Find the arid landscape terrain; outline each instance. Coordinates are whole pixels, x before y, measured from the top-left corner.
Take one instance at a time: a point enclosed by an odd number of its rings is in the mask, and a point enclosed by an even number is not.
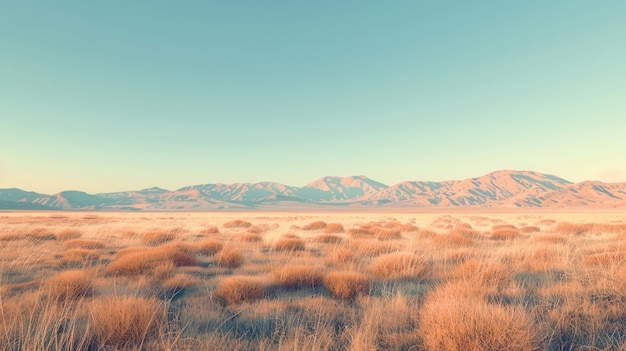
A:
[[[179,212],[0,212],[0,350],[579,350],[618,350],[626,348],[626,214],[619,210],[589,211],[491,210],[424,211],[226,212],[199,213]]]

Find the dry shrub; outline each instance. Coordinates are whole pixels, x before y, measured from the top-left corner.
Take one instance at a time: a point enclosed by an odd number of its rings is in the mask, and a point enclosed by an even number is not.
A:
[[[201,241],[197,243],[197,251],[203,254],[209,255],[210,256],[215,254],[220,251],[223,247],[223,246],[222,242],[217,239],[215,239],[209,238],[211,239],[206,239]]]
[[[370,270],[376,275],[382,278],[389,279],[410,279],[419,281],[424,279],[428,275],[431,270],[431,264],[415,254],[403,253],[392,253],[375,258],[370,266]]]
[[[35,241],[39,241],[54,240],[56,239],[56,236],[52,230],[48,228],[42,227],[37,227],[32,229],[28,232],[24,234],[23,238]]]
[[[419,329],[425,347],[429,350],[514,350],[526,351],[539,349],[539,338],[531,318],[523,308],[515,307],[506,307],[499,305],[487,303],[479,299],[469,298],[453,287],[451,292],[449,283],[429,295],[421,311],[421,317]]]
[[[554,232],[561,234],[568,235],[580,235],[585,233],[589,231],[591,227],[587,224],[583,224],[566,222],[561,222],[554,228]]]
[[[437,236],[433,238],[433,243],[438,246],[469,246],[474,244],[474,240],[470,237],[458,232],[454,231],[447,234],[442,234]]]
[[[301,265],[290,265],[277,269],[272,272],[276,284],[281,287],[290,289],[294,289],[320,286],[322,279],[322,275],[316,267]]]
[[[302,229],[303,230],[307,231],[316,230],[321,230],[327,228],[328,224],[326,222],[322,221],[317,221],[313,222],[303,226]]]
[[[161,284],[164,291],[171,294],[174,293],[174,294],[179,292],[186,288],[188,288],[200,284],[201,282],[200,280],[194,277],[190,276],[186,274],[177,274],[164,280]]]
[[[540,235],[532,237],[531,240],[533,242],[541,242],[557,244],[563,244],[567,243],[568,239],[565,235],[559,234],[542,234],[544,235]]]
[[[358,241],[352,244],[358,253],[363,256],[373,257],[392,252],[397,251],[397,247],[391,244],[374,241]]]
[[[626,259],[626,255],[622,252],[617,251],[615,252],[606,252],[588,255],[582,259],[582,264],[590,266],[598,266],[609,267],[619,265]]]
[[[438,234],[438,233],[433,230],[429,229],[421,229],[416,232],[415,236],[419,238],[433,238],[439,235]]]
[[[541,219],[543,220],[539,220],[536,224],[537,225],[545,226],[549,226],[553,225],[557,223],[557,221],[553,219]]]
[[[338,248],[330,253],[326,259],[327,263],[332,264],[337,266],[341,266],[346,264],[350,262],[354,259],[354,253],[352,250],[345,248]]]
[[[316,237],[315,236],[315,241],[317,242],[329,244],[338,244],[342,242],[343,242],[343,238],[339,236],[331,234],[323,234]]]
[[[100,254],[97,250],[79,249],[71,249],[66,251],[61,254],[61,263],[67,265],[74,265],[83,266],[92,263],[96,261],[100,258]]]
[[[324,231],[324,233],[328,234],[337,233],[342,233],[345,231],[344,228],[343,224],[339,223],[328,223]]]
[[[217,226],[210,225],[203,229],[198,232],[201,234],[217,234],[220,232]]]
[[[76,239],[66,241],[63,245],[68,249],[88,249],[92,250],[105,248],[105,243],[99,240]]]
[[[244,262],[244,257],[240,250],[230,247],[222,249],[216,257],[216,262],[219,266],[233,269],[241,266]]]
[[[157,229],[153,229],[145,232],[142,237],[142,239],[146,244],[151,245],[158,245],[174,240],[177,236],[174,231],[165,231]]]
[[[163,264],[170,263],[177,267],[186,266],[193,266],[197,265],[195,257],[181,246],[172,244],[151,248],[134,248],[131,250],[120,250],[117,254],[115,260],[108,265],[105,270],[107,275],[127,275],[150,274],[154,274],[155,267]]]
[[[57,240],[63,241],[80,238],[83,234],[80,230],[76,229],[65,229],[61,231],[56,235]]]
[[[151,337],[156,335],[166,322],[166,308],[164,304],[156,299],[124,296],[108,296],[92,300],[90,306],[92,329],[95,339],[100,346],[111,345],[118,347],[125,347],[141,344]]]
[[[243,234],[239,237],[241,241],[248,242],[259,242],[263,241],[263,237],[259,234],[249,232]]]
[[[349,271],[337,271],[335,272],[331,272],[326,274],[323,279],[323,284],[333,297],[346,300],[353,300],[361,294],[368,294],[370,289],[370,284],[366,275],[357,272]]]
[[[238,219],[236,220],[230,221],[223,224],[224,227],[227,228],[248,228],[252,226],[252,223],[242,220]]]
[[[521,233],[528,233],[526,234],[540,232],[541,230],[541,228],[537,226],[524,226],[520,229]]]
[[[368,227],[364,227],[363,226],[356,228],[352,228],[348,230],[348,234],[355,238],[364,237],[370,237],[374,235],[374,234]]]
[[[265,291],[265,285],[259,278],[244,276],[233,276],[225,278],[220,281],[213,295],[217,301],[224,305],[229,305],[252,301],[262,298]]]
[[[67,270],[69,271],[64,271],[52,277],[47,280],[47,290],[49,294],[53,299],[62,300],[77,299],[83,297],[90,296],[93,292],[93,272],[82,270]]]
[[[495,231],[503,229],[511,229],[515,230],[519,229],[514,225],[510,224],[498,224],[500,225],[495,225],[492,227],[492,231]]]
[[[518,229],[514,228],[500,228],[502,229],[497,229],[492,231],[492,236],[491,234],[492,239],[501,240],[510,240],[522,237],[522,235]]]
[[[305,249],[305,241],[300,238],[296,236],[284,236],[278,240],[274,245],[274,249],[278,251],[301,251]]]
[[[374,233],[376,237],[380,240],[385,240],[400,239],[402,238],[401,231],[397,229],[393,229],[379,228],[381,227],[374,229]]]

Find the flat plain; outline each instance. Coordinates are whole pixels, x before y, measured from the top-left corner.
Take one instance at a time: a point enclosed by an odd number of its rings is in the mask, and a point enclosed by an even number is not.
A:
[[[219,212],[201,213],[151,212],[0,212],[0,350],[589,350],[626,350],[626,214],[622,211],[480,211],[385,211],[372,212]]]

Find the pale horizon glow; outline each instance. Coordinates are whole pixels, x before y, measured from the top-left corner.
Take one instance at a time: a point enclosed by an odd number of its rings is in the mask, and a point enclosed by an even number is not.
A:
[[[496,170],[529,170],[555,175],[571,181],[626,182],[626,47],[622,43],[626,36],[625,3],[618,1],[599,3],[570,1],[505,3],[496,1],[393,2],[320,2],[301,4],[283,1],[233,3],[95,2],[56,4],[42,2],[4,4],[0,17],[0,108],[0,188],[17,188],[49,194],[71,189],[97,193],[143,189],[155,186],[170,190],[197,184],[271,181],[299,187],[325,176],[363,175],[388,185],[413,180],[439,181],[477,177]]]

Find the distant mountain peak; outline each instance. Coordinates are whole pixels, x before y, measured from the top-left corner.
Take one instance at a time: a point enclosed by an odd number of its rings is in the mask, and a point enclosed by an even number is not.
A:
[[[78,190],[69,190],[50,195],[28,192],[17,188],[0,189],[0,209],[6,209],[154,210],[173,211],[191,211],[221,209],[292,208],[306,208],[312,206],[350,206],[354,208],[402,207],[407,208],[438,207],[442,208],[466,206],[491,208],[496,207],[555,207],[592,206],[596,208],[626,207],[626,183],[606,183],[595,181],[573,183],[557,176],[528,170],[497,170],[478,177],[437,182],[431,181],[405,181],[389,186],[362,175],[346,176],[324,176],[300,188],[268,181],[253,183],[222,183],[193,185],[170,191],[157,186],[140,190],[91,195]]]

